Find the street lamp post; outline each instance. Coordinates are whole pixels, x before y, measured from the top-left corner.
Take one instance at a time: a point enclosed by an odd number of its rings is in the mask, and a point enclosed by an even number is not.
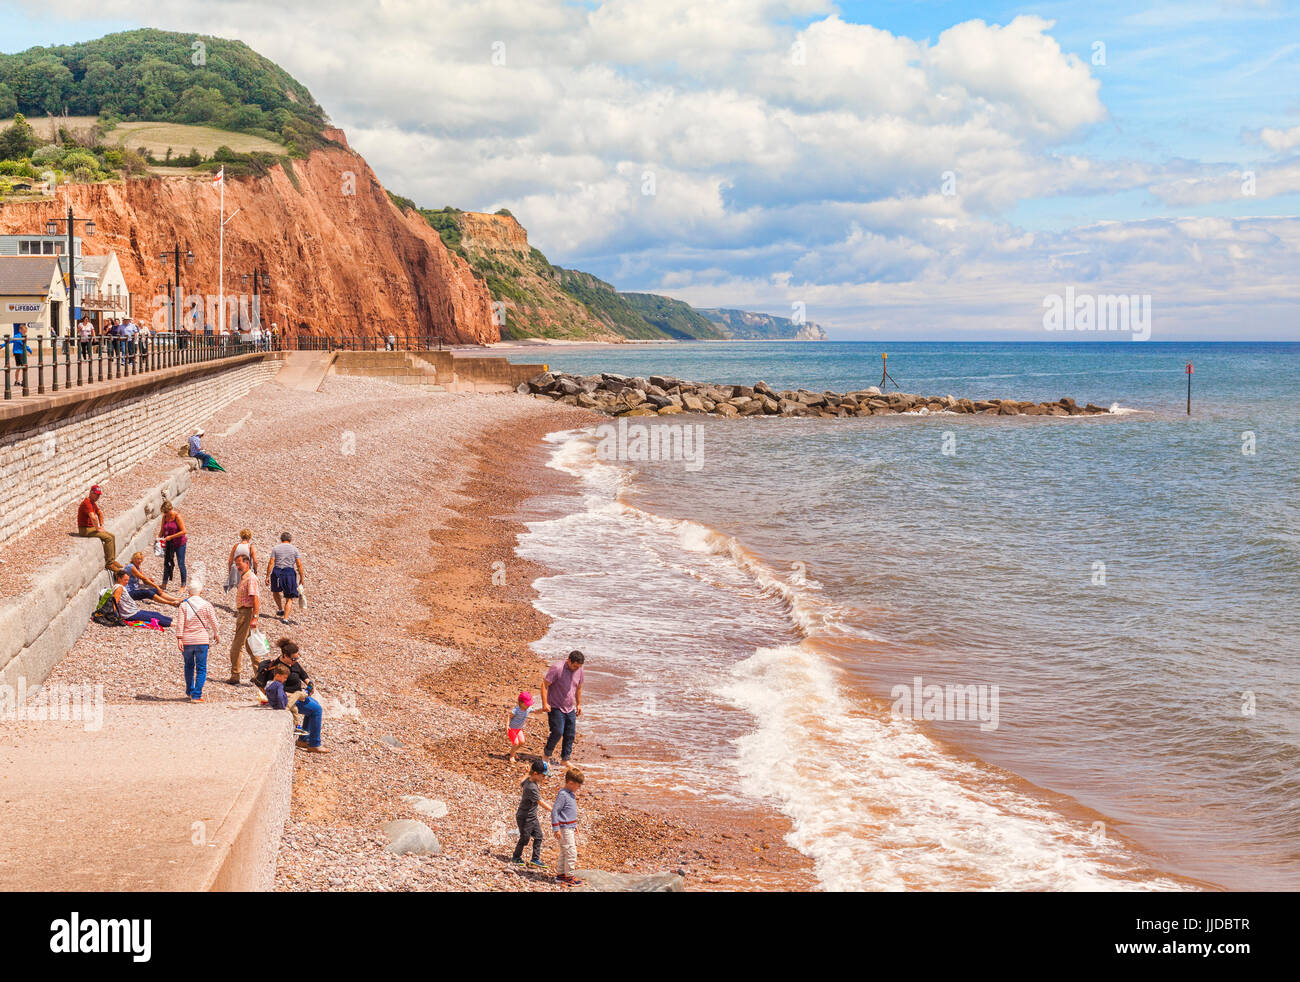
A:
[[[94,236],[96,228],[94,219],[75,218],[71,205],[69,205],[66,219],[52,218],[46,222],[46,234],[52,236],[58,234],[58,223],[65,220],[67,225],[68,285],[69,324],[74,323],[76,308],[75,256],[74,251],[75,225],[78,221],[84,224],[87,236]],[[53,325],[56,332],[59,326]]]
[[[181,332],[180,328],[181,312],[180,262],[183,255],[188,265],[193,263],[194,255],[189,249],[182,253],[178,243],[172,249],[160,254],[160,259],[164,261],[171,258],[174,264],[174,275],[173,282],[174,286],[172,306],[173,310],[172,321],[172,331],[176,335],[178,348],[181,344]]]

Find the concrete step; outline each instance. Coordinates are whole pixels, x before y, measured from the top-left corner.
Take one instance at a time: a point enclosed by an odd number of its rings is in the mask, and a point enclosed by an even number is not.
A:
[[[318,391],[335,360],[337,353],[321,351],[292,351],[286,353],[282,368],[275,378],[277,382],[287,388],[299,391]]]
[[[242,708],[187,703],[104,706],[101,728],[92,720],[0,722],[0,891],[160,891],[269,890],[273,885],[276,853],[289,811],[294,756],[291,715],[254,706]]]

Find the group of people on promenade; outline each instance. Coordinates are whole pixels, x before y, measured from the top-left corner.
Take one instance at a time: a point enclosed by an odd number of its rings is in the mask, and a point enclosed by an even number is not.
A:
[[[577,796],[585,780],[581,771],[569,765],[575,742],[577,718],[582,714],[581,695],[585,655],[576,650],[549,666],[541,681],[541,708],[548,716],[548,733],[543,755],[533,759],[528,773],[521,785],[521,798],[515,815],[519,836],[511,860],[518,866],[545,871],[549,868],[542,858],[543,835],[539,809],[548,810],[560,853],[556,882],[566,886],[578,886],[583,882],[574,876],[578,858],[576,837],[578,818]],[[536,704],[531,692],[522,691],[507,720],[507,759],[513,763],[524,741],[527,721]],[[554,753],[558,745],[561,754],[560,765],[565,768],[564,787],[557,793],[554,805],[549,807],[541,798],[540,788],[555,766]],[[531,859],[525,860],[522,856],[531,843]]]
[[[138,320],[133,317],[107,318],[97,322],[84,315],[71,329],[68,344],[75,342],[75,355],[84,360],[95,358],[96,342],[100,342],[109,358],[127,364],[139,355],[143,360],[153,343],[171,341],[179,350],[185,350],[191,337],[203,337],[209,342],[218,341],[223,344],[240,344],[263,350],[276,350],[280,333],[276,322],[264,329],[257,321],[217,328],[208,323],[201,330],[184,328],[176,332],[160,330],[146,320]],[[7,335],[0,338],[1,355],[13,366],[13,385],[21,386],[26,380],[29,356],[36,352],[33,332],[41,325],[14,323]],[[59,327],[52,327],[47,348],[53,356],[60,341]]]
[[[153,626],[161,630],[174,626],[177,646],[183,660],[186,696],[194,703],[202,703],[209,649],[221,641],[216,609],[203,596],[204,583],[189,578],[185,560],[188,531],[181,514],[170,501],[163,501],[161,519],[155,540],[165,562],[160,583],[145,571],[146,554],[136,551],[126,566],[117,563],[115,537],[104,528],[104,518],[98,503],[104,492],[95,484],[78,509],[78,535],[102,540],[106,568],[112,574],[111,603],[122,623]],[[259,627],[261,604],[257,554],[251,529],[242,529],[239,542],[231,548],[225,591],[235,590],[235,622],[230,652],[231,672],[226,684],[241,685],[241,661],[246,652],[251,664],[251,680],[273,708],[290,710],[294,714],[299,745],[312,752],[329,752],[321,746],[322,707],[312,696],[312,685],[298,661],[299,647],[286,637],[277,642],[280,652],[273,658]],[[305,578],[302,555],[289,531],[283,531],[278,544],[272,548],[264,579],[275,603],[278,618],[287,621],[295,600],[304,605],[301,584]],[[175,608],[175,617],[141,606],[141,602]],[[173,576],[179,576],[181,597],[167,590]]]

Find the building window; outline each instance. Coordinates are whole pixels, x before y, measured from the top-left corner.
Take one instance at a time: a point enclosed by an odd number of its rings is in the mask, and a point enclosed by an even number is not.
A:
[[[18,254],[21,256],[31,254],[31,243],[27,240],[20,240],[18,244]]]
[[[48,255],[55,255],[54,247],[55,243],[46,240],[43,244],[43,254]]]

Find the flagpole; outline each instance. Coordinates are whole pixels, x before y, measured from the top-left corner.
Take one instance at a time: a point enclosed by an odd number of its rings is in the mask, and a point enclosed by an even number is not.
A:
[[[224,165],[220,171],[219,177],[220,185],[220,215],[219,244],[219,319],[218,338],[224,337],[225,332],[224,301]]]

